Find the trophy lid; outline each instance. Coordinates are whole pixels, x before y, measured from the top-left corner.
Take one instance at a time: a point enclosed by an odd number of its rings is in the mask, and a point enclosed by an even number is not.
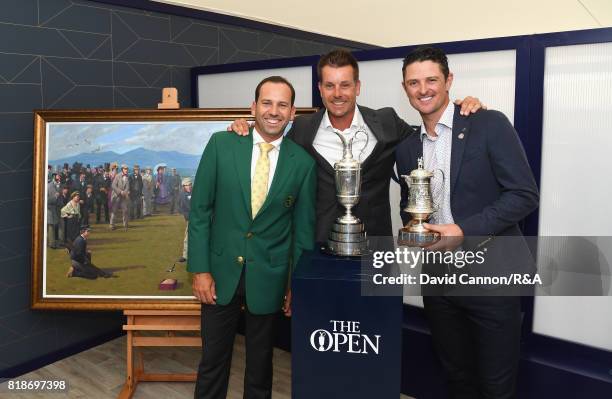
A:
[[[418,159],[418,165],[417,169],[412,170],[409,176],[412,178],[422,179],[425,178],[430,178],[434,176],[434,173],[430,171],[424,169],[423,164],[423,159],[422,157]]]

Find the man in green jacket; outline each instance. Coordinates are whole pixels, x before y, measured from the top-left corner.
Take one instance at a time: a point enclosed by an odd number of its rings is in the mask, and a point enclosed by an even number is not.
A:
[[[272,376],[272,356],[275,321],[281,308],[289,315],[290,311],[289,275],[303,250],[314,248],[315,232],[316,164],[306,151],[282,134],[295,113],[295,91],[289,82],[280,76],[265,78],[257,87],[251,110],[256,119],[252,134],[241,136],[226,132],[214,133],[205,149],[195,179],[191,204],[188,251],[188,271],[193,272],[193,293],[202,303],[202,332],[203,348],[194,397],[204,399],[226,399],[233,343],[241,308],[245,306],[245,321],[246,361],[244,398],[271,398]]]

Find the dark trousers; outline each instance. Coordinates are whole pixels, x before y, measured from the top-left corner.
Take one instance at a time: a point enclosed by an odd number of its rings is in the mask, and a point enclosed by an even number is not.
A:
[[[245,302],[244,272],[231,303],[224,305],[202,305],[202,358],[199,366],[194,399],[226,399],[228,386],[234,339],[237,328],[242,306]],[[272,386],[272,359],[275,327],[275,323],[278,317],[278,313],[263,315],[254,315],[245,306],[245,328],[246,364],[244,382],[244,399],[270,399]]]
[[[89,225],[90,210],[89,207],[85,206],[81,206],[81,222],[80,220],[81,225]]]
[[[130,206],[129,211],[131,220],[138,219],[142,218],[142,199],[139,195],[137,198],[130,198]]]
[[[434,347],[446,372],[449,382],[450,397],[454,399],[508,399],[516,397],[516,379],[520,350],[520,334],[521,324],[520,297],[504,296],[483,296],[479,297],[457,296],[423,296],[424,306],[431,330]]]
[[[79,277],[87,279],[96,279],[99,277],[103,277],[107,278],[113,275],[111,272],[107,272],[99,268],[88,262],[82,263],[78,262],[74,260],[71,260],[71,264],[73,269],[72,277]]]
[[[102,197],[104,198],[97,198],[96,201],[96,223],[100,223],[101,214],[101,210],[104,209],[104,219],[106,223],[108,223],[110,219],[109,218],[109,210],[108,201],[106,197]]]
[[[80,230],[80,217],[74,216],[70,218],[64,217],[65,229],[65,242],[73,243],[75,239],[79,236]]]
[[[178,190],[173,190],[171,195],[170,202],[170,214],[174,214],[177,207],[178,200],[179,194]]]

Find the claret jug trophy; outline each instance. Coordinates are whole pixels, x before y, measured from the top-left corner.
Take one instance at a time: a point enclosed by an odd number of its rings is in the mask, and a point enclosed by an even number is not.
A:
[[[426,229],[423,225],[438,209],[432,198],[431,183],[434,173],[423,168],[423,158],[419,158],[417,169],[412,170],[410,174],[401,176],[405,181],[409,189],[409,196],[407,206],[403,210],[411,215],[412,219],[403,227],[398,231],[398,245],[403,246],[418,247],[422,247],[430,245],[440,240],[440,234]],[[442,171],[438,169],[442,174],[442,184],[444,184],[444,175]]]
[[[361,191],[361,163],[352,156],[352,146],[354,138],[360,133],[367,134],[365,130],[361,129],[354,134],[353,138],[347,140],[342,134],[335,130],[335,132],[341,140],[343,145],[343,158],[334,164],[335,175],[336,195],[339,203],[345,208],[346,212],[335,220],[329,235],[325,252],[335,255],[342,256],[360,256],[365,255],[368,251],[368,243],[364,225],[356,216],[352,214],[352,208],[358,204]]]

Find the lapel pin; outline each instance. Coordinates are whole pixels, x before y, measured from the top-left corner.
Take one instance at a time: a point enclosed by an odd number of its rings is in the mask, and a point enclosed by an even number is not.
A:
[[[465,137],[464,133],[461,133],[458,135],[458,139],[463,139]]]

